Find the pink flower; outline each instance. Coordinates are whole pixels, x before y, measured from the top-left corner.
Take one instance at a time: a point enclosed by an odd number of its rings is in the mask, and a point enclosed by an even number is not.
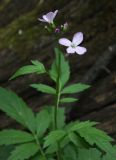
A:
[[[65,49],[67,50],[67,53],[72,54],[76,52],[76,53],[80,55],[84,54],[87,50],[85,47],[82,47],[78,45],[83,41],[83,33],[81,32],[77,32],[79,33],[74,34],[72,42],[66,38],[63,38],[59,39],[59,44],[63,45],[69,48]]]
[[[58,10],[54,11],[56,12],[50,12],[45,15],[42,16],[43,19],[38,18],[40,19],[37,20],[44,22],[48,22],[46,23],[52,24],[54,19],[56,16],[58,12]]]

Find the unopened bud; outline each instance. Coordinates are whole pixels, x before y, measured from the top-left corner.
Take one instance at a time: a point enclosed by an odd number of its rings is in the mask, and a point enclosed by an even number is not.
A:
[[[60,33],[60,29],[58,28],[56,28],[55,31],[55,33]]]
[[[63,25],[61,25],[61,28],[64,30],[62,31],[66,31],[68,28],[68,23],[67,22]]]

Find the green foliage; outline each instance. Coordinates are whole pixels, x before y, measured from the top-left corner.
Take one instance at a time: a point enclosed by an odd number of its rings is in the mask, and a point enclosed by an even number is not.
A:
[[[80,83],[76,83],[78,84],[75,84],[68,86],[63,89],[61,93],[64,94],[77,93],[81,92],[89,88],[91,86],[84,84]]]
[[[78,130],[82,128],[86,129],[87,127],[91,127],[97,124],[97,122],[93,122],[92,120],[92,122],[88,120],[89,121],[79,122],[81,121],[71,123],[71,125],[69,129],[72,131],[74,131]],[[69,123],[69,125],[70,125],[70,124]]]
[[[115,160],[116,158],[116,150],[115,146],[112,146],[110,149],[110,153],[109,151],[106,153],[107,154],[103,156],[102,160]]]
[[[55,143],[51,145],[50,145],[47,147],[45,152],[47,153],[45,154],[52,154],[57,152],[58,150],[58,145],[59,144]]]
[[[63,103],[69,103],[78,101],[78,99],[70,97],[66,98],[64,98],[60,99],[60,102]]]
[[[53,63],[50,71],[49,72],[50,77],[56,82],[57,82],[58,77],[59,77],[61,85],[62,88],[65,84],[66,84],[69,79],[70,75],[70,70],[69,65],[64,56],[62,52],[57,48],[55,48],[56,58],[56,59]]]
[[[38,151],[38,147],[36,143],[25,143],[27,144],[23,144],[21,145],[16,147],[11,153],[10,158],[9,156],[8,160],[24,160],[29,158],[36,154]]]
[[[14,148],[15,147],[11,145],[7,146],[3,146],[5,145],[1,146],[0,147],[0,160],[7,160],[11,152]]]
[[[5,145],[16,144],[20,143],[29,142],[34,140],[34,137],[30,134],[26,132],[22,131],[14,130],[15,129],[10,129],[8,130],[4,130],[0,131],[0,145]]]
[[[43,136],[43,135],[48,128],[50,124],[50,119],[51,121],[50,116],[47,110],[43,110],[41,111],[38,113],[37,112],[36,119],[37,133],[37,134],[39,137]]]
[[[36,153],[38,154],[34,156],[29,159],[30,160],[45,160],[45,158],[40,154],[42,153]],[[47,159],[48,160],[53,160],[55,159],[49,158],[49,156],[48,154]]]
[[[70,77],[70,70],[69,65],[66,59],[60,50],[57,47],[55,50],[56,58],[50,69],[48,73],[53,80],[56,84],[56,89],[52,88],[52,87],[45,84],[34,84],[30,85],[38,91],[45,93],[52,94],[55,98],[55,106],[50,106],[46,107],[38,113],[34,114],[31,109],[27,106],[23,100],[14,93],[5,89],[0,88],[0,109],[6,113],[9,116],[14,119],[21,124],[31,132],[29,133],[25,131],[20,131],[13,129],[0,131],[0,145],[12,145],[10,144],[16,145],[10,148],[1,148],[0,155],[0,159],[7,160],[27,160],[25,159],[34,160],[50,160],[61,159],[56,156],[60,157],[64,160],[114,160],[114,157],[116,157],[116,149],[111,143],[113,139],[104,132],[94,127],[98,123],[88,121],[82,122],[78,121],[72,122],[68,124],[65,123],[65,108],[59,108],[59,103],[67,103],[76,102],[78,99],[71,97],[64,97],[64,94],[72,94],[81,92],[89,88],[90,86],[85,84],[79,83],[70,85],[65,87]],[[15,78],[19,76],[31,73],[36,73],[38,74],[47,72],[46,71],[43,64],[38,61],[31,61],[33,65],[28,65],[21,68],[11,77],[11,79]],[[63,98],[60,97],[63,96]],[[7,154],[4,153],[7,152]]]
[[[109,143],[108,142],[106,143],[104,142],[102,146],[102,149],[103,147],[106,152],[106,155],[102,158],[105,159],[104,157],[108,158],[106,159],[111,158],[108,160],[112,159],[115,159],[116,157],[116,148]]]
[[[40,92],[51,94],[55,94],[56,92],[56,90],[50,86],[43,84],[33,84],[30,86],[34,88],[38,91],[42,91]]]
[[[99,151],[95,148],[92,148],[88,149],[79,149],[78,152],[78,160],[101,160],[101,152]]]
[[[24,66],[17,70],[15,74],[10,78],[10,80],[18,77],[22,75],[31,74],[29,73],[34,73],[41,74],[46,72],[44,65],[40,62],[36,60],[35,61],[31,61],[32,63],[32,65],[30,65]]]
[[[58,152],[58,147],[57,143],[55,143],[47,147],[46,152],[48,154],[52,154],[56,152],[57,150]],[[69,144],[70,140],[68,137],[69,136],[65,136],[60,142],[60,147],[62,150]]]
[[[65,125],[65,108],[58,108],[57,111],[57,127],[58,129],[62,129]]]
[[[35,120],[34,113],[32,111],[26,104],[23,100],[14,93],[5,89],[4,89],[0,87],[0,109],[3,111],[9,116],[14,119],[18,122],[22,124],[23,126],[28,128],[31,132],[35,132]]]
[[[72,145],[68,145],[64,148],[63,159],[66,160],[77,160],[78,152],[77,154],[77,149]]]
[[[57,127],[58,129],[62,129],[65,125],[65,108],[58,108],[57,111]],[[51,129],[55,128],[54,127],[54,117],[55,107],[53,106],[46,106],[48,107],[44,107],[49,113],[49,114],[51,118],[51,124],[52,128]]]
[[[96,145],[102,150],[107,152],[110,148],[111,146],[110,141],[114,140],[110,137],[104,132],[94,127],[93,127],[96,123],[94,122],[86,121],[84,122],[80,122],[71,127],[70,130],[73,131],[77,132],[80,136],[86,140],[90,145],[94,145],[94,144]]]
[[[89,146],[89,144],[82,138],[77,134],[74,132],[70,132],[69,131],[68,136],[70,140],[76,147],[81,148],[88,148]]]
[[[64,139],[64,137],[66,134],[64,130],[53,130],[55,131],[51,131],[48,136],[45,137],[44,140],[45,138],[44,147],[48,147],[49,145],[56,144],[56,142],[60,141],[63,137]]]

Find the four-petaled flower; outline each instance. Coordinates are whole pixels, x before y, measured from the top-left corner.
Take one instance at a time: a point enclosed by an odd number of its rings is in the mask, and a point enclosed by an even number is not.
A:
[[[56,12],[50,12],[45,15],[42,16],[43,19],[39,18],[38,20],[44,22],[46,22],[50,24],[53,24],[53,21],[56,16],[58,12],[58,10],[54,11]]]
[[[76,52],[76,53],[80,55],[84,54],[84,53],[88,50],[84,47],[77,46],[83,41],[83,33],[81,32],[76,32],[78,33],[74,34],[72,42],[68,39],[67,38],[63,38],[59,39],[59,42],[60,44],[65,46],[69,48],[67,48],[67,53],[70,54],[72,54]]]

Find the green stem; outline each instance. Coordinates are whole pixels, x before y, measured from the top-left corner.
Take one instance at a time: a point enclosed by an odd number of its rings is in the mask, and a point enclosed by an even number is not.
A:
[[[55,129],[59,128],[57,126],[57,113],[59,105],[60,98],[61,90],[60,77],[60,67],[61,63],[60,65],[61,61],[61,58],[59,53],[58,57],[59,55],[58,59],[59,58],[58,62],[57,66],[58,64],[57,69],[58,75],[56,83],[56,92],[55,105],[55,110],[54,117],[54,121],[55,125],[54,123]]]
[[[56,130],[58,128],[57,123],[58,118],[57,117],[59,105],[60,98],[61,92],[60,76],[60,56],[59,54],[59,58],[58,71],[58,76],[56,84],[56,93],[55,106],[54,119],[54,126]],[[61,157],[61,152],[60,143],[57,143],[58,147],[57,158],[59,160],[63,159]]]
[[[56,96],[56,100],[55,109],[55,114],[54,112],[55,116],[54,114],[54,120],[55,124],[54,125],[56,130],[58,128],[57,123],[58,117],[57,119],[57,114],[59,105],[60,95],[60,90],[59,83],[58,83]],[[57,142],[58,148],[57,156],[58,160],[61,160],[60,152],[61,148],[60,150],[60,144],[58,143]]]
[[[58,90],[56,94],[55,113],[54,113],[55,115],[54,115],[54,121],[55,121],[54,127],[55,126],[55,129],[57,129],[58,127],[57,127],[57,111],[58,111],[58,107],[59,107],[59,100],[60,100],[60,92],[59,92],[59,89]],[[58,87],[59,88],[59,87]]]
[[[46,156],[41,146],[37,136],[35,135],[34,134],[35,139],[40,151],[42,156],[44,159],[45,160],[47,160]]]

